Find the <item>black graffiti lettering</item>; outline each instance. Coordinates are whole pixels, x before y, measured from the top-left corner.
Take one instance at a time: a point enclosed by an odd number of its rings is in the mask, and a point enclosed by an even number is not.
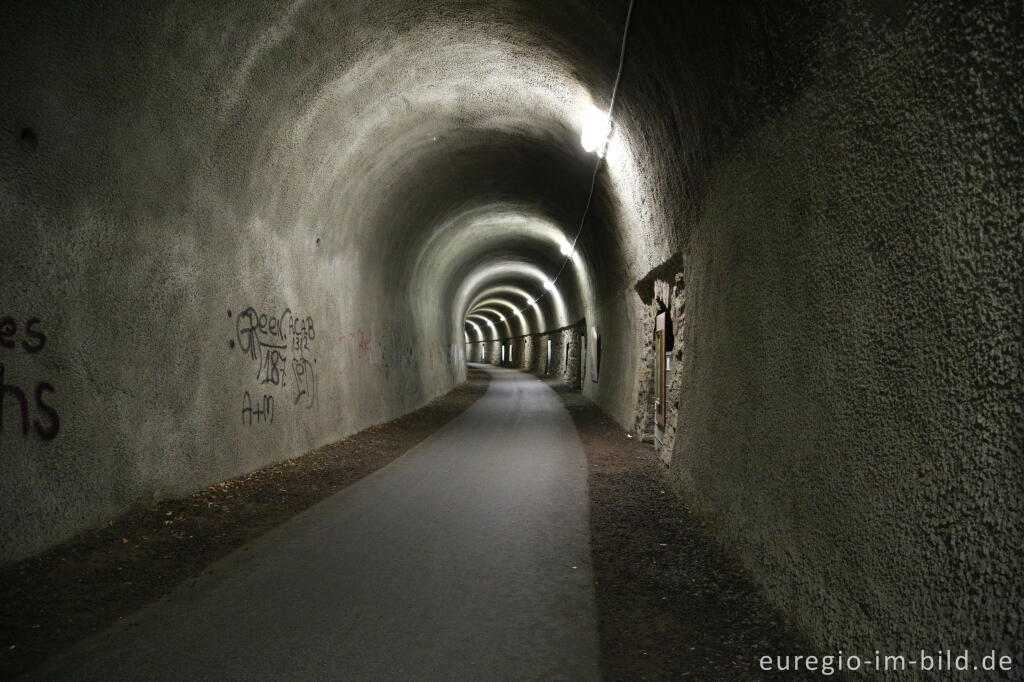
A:
[[[282,342],[287,343],[287,332],[292,330],[293,318],[290,308],[286,308],[280,315],[278,319],[278,334]]]
[[[311,341],[316,337],[312,316],[301,317],[293,314],[289,307],[276,316],[258,312],[255,308],[249,307],[236,316],[236,338],[229,343],[229,347],[239,349],[257,363],[256,379],[262,385],[286,387],[290,384],[295,386],[294,404],[310,407],[316,402],[315,358]],[[273,399],[266,395],[262,404],[250,396],[247,403],[243,401],[243,422],[248,424],[273,420]],[[289,369],[293,380],[289,382]]]
[[[299,404],[302,400],[304,407],[310,407],[314,404],[316,396],[316,378],[314,369],[311,363],[305,358],[301,358],[293,361],[293,373],[298,391],[293,404]]]
[[[0,363],[0,432],[3,432],[5,412],[8,418],[11,412],[9,405],[13,402],[20,410],[22,436],[30,434],[30,420],[38,435],[44,440],[50,440],[56,437],[60,428],[60,420],[57,411],[43,400],[46,392],[55,393],[54,387],[46,381],[37,382],[34,390],[36,418],[31,418],[32,411],[25,391],[13,382],[7,384],[7,368]],[[20,346],[27,354],[36,354],[45,348],[47,338],[40,328],[40,319],[32,316],[22,327],[24,336],[21,340]],[[0,320],[0,348],[15,349],[17,344],[13,337],[17,335],[19,328],[18,322],[13,316],[5,315]]]
[[[45,334],[34,327],[41,321],[37,318],[32,318],[27,321],[25,331],[26,335],[36,342],[31,344],[26,340],[22,340],[22,346],[26,352],[31,354],[36,353],[42,350],[46,343],[47,338]]]
[[[257,358],[258,350],[257,332],[258,322],[258,317],[254,309],[248,308],[236,317],[236,334],[239,348],[244,352],[250,354],[253,360]]]
[[[15,342],[8,338],[15,335],[17,330],[17,324],[13,317],[7,316],[0,318],[0,345],[6,348],[15,348]]]
[[[60,428],[60,421],[58,413],[50,406],[43,401],[43,393],[48,392],[54,393],[56,392],[53,386],[46,382],[41,382],[36,386],[35,395],[36,405],[41,413],[44,413],[48,419],[49,423],[45,428],[38,418],[33,420],[38,435],[44,440],[51,440],[58,435]]]
[[[254,404],[248,390],[243,394],[242,407],[242,424],[248,426],[252,426],[255,421],[256,424],[265,423],[272,423],[274,414],[274,401],[273,396],[265,395]]]
[[[236,320],[236,335],[239,349],[243,352],[249,354],[252,359],[257,359],[261,353],[261,348],[273,348],[281,350],[287,350],[287,343],[282,333],[282,327],[276,318],[269,318],[264,314],[259,314],[251,307],[240,313]]]
[[[252,309],[251,308],[242,312],[236,319],[236,334],[239,349],[246,353],[252,354],[254,347],[254,339],[255,329],[251,322],[251,317]]]
[[[284,386],[285,382],[286,366],[287,358],[276,349],[268,348],[264,356],[257,374],[257,380],[262,376],[260,383]]]
[[[34,317],[29,319],[23,328],[26,338],[21,340],[21,347],[29,354],[41,351],[45,346],[47,337],[38,327],[40,320]],[[17,336],[19,324],[13,316],[7,315],[0,318],[0,347],[14,349],[17,344],[13,337]]]
[[[291,347],[298,355],[298,357],[302,357],[311,352],[310,341],[315,340],[315,332],[312,317],[304,318],[291,318],[289,325],[289,329],[291,333]]]
[[[28,402],[24,393],[21,389],[15,386],[4,384],[5,367],[0,364],[0,433],[3,429],[3,422],[4,410],[8,396],[13,396],[16,400],[20,408],[21,412],[22,434],[26,436],[29,432],[29,409]]]
[[[257,424],[261,423],[264,419],[266,412],[263,407],[263,403],[261,401],[257,400],[255,404],[252,408],[252,416],[254,417]]]

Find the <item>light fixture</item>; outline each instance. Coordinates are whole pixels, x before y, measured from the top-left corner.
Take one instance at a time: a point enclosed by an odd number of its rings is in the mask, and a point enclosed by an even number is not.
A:
[[[553,290],[555,288],[554,287],[553,283],[549,280],[545,280],[543,284],[544,288],[549,291]]]
[[[610,124],[609,115],[591,104],[587,110],[584,120],[581,137],[581,145],[585,151],[594,153],[603,158],[608,136],[610,132]]]
[[[567,240],[562,239],[560,242],[560,251],[563,256],[570,256],[572,253],[572,247]]]

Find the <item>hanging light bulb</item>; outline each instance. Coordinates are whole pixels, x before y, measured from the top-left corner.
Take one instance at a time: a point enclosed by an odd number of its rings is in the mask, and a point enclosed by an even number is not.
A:
[[[597,153],[598,156],[603,157],[608,136],[610,132],[610,122],[608,114],[602,111],[593,105],[589,105],[584,120],[581,137],[581,144],[584,150],[590,153]]]

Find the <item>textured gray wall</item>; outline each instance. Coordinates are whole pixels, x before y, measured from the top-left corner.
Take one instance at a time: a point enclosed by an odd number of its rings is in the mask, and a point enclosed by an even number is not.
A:
[[[561,263],[559,243],[576,220],[589,184],[594,158],[580,150],[577,114],[593,89],[603,91],[614,59],[621,7],[608,18],[577,2],[547,10],[531,3],[477,3],[455,8],[443,1],[205,2],[178,0],[157,6],[24,0],[0,7],[0,209],[0,365],[3,369],[0,397],[0,562],[22,557],[110,519],[132,504],[184,493],[289,457],[413,409],[464,378],[462,309],[489,286],[515,286],[536,297]],[[613,250],[593,262],[583,242],[576,262],[559,281],[560,298],[546,297],[529,315],[534,333],[595,313],[588,272],[623,259]],[[618,204],[602,183],[588,225],[588,240],[601,242],[615,229]]]
[[[580,386],[581,355],[581,338],[585,330],[584,322],[581,321],[567,327],[550,331],[514,337],[502,337],[494,341],[474,342],[469,343],[468,357],[473,361],[478,361],[482,357],[486,362],[524,370],[545,377],[555,378],[576,387]],[[512,361],[501,362],[501,345],[510,346],[514,349]],[[547,345],[549,338],[552,343],[551,363],[547,365]]]
[[[662,461],[669,463],[673,455],[676,431],[679,423],[679,405],[684,373],[678,369],[687,350],[683,346],[686,320],[685,309],[685,282],[682,272],[684,268],[681,262],[670,261],[666,264],[671,266],[651,277],[647,286],[638,287],[640,296],[649,303],[644,325],[648,332],[645,336],[643,354],[639,368],[640,378],[636,412],[631,428],[635,436],[652,443]],[[665,362],[665,357],[657,358],[654,334],[658,314],[665,310],[673,340],[666,377],[665,396],[665,417],[664,428],[657,425],[656,386],[656,362]]]
[[[682,227],[674,232],[687,259],[687,318],[680,412],[671,472],[682,493],[702,511],[776,602],[818,643],[849,652],[911,652],[948,646],[1024,654],[1024,548],[1024,453],[1022,449],[1022,279],[1024,210],[1021,6],[1017,2],[924,2],[859,7],[836,4],[794,12],[791,21],[768,25],[782,43],[760,48],[754,31],[744,54],[764,53],[765,81],[731,70],[726,96],[705,82],[672,114],[658,114],[657,93],[687,68],[681,61],[631,62],[625,104],[646,127],[661,213],[680,216]],[[652,42],[674,27],[641,8],[637,33]],[[712,114],[692,127],[685,104]],[[727,69],[742,64],[743,56],[720,56]]]
[[[180,494],[294,455],[419,405],[463,378],[464,315],[504,287],[532,296],[562,261],[557,240],[576,231],[594,163],[578,146],[579,104],[608,102],[625,7],[622,2],[180,2],[153,8],[117,3],[7,2],[0,27],[0,282],[3,430],[0,436],[0,561],[24,556],[114,516],[134,502]],[[659,2],[638,0],[608,154],[573,265],[559,281],[561,306],[550,296],[500,334],[510,337],[549,331],[582,318],[602,334],[601,381],[582,380],[583,390],[623,425],[633,424],[644,385],[643,347],[651,331],[635,283],[677,253],[684,257],[687,317],[672,477],[773,598],[819,645],[869,650],[938,646],[1021,645],[1022,427],[1022,28],[1019,2]],[[29,421],[22,435],[20,395]]]

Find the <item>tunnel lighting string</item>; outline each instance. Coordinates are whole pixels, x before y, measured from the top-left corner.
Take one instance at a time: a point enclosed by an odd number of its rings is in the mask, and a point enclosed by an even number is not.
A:
[[[577,229],[568,249],[568,253],[565,257],[557,273],[551,281],[552,289],[575,253],[576,245],[581,234],[592,203],[596,185],[596,180],[604,159],[602,154],[597,157],[591,178],[587,200]],[[622,75],[628,37],[635,0],[630,0],[624,25],[621,42],[617,70],[609,103],[607,118],[609,125],[609,131],[605,141],[605,147],[611,134],[613,112]],[[532,304],[516,311],[521,314],[547,296],[549,292],[546,288],[542,293],[535,297]]]
[[[598,156],[594,166],[586,204],[577,229],[562,264],[555,276],[551,281],[552,285],[556,283],[575,253],[576,245],[584,228],[585,222],[592,204],[598,174],[603,164],[603,154]],[[611,134],[612,119],[619,86],[622,75],[628,37],[635,0],[630,0],[627,11],[620,47],[620,51],[616,74],[610,99],[607,117],[609,124],[609,133],[605,140],[606,146]],[[545,290],[534,299],[534,303],[547,296],[549,291]]]

